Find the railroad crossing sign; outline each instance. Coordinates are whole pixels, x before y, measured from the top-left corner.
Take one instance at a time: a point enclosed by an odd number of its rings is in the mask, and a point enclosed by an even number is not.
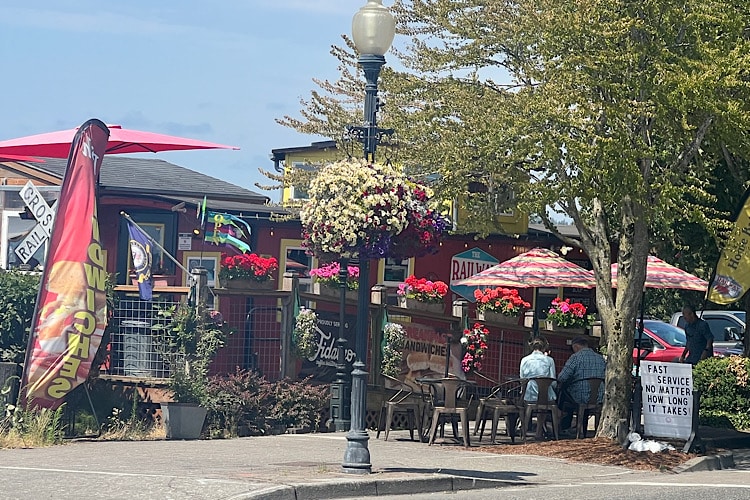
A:
[[[15,249],[15,253],[24,264],[28,263],[35,253],[43,246],[50,236],[55,216],[55,211],[53,206],[49,206],[44,198],[31,181],[28,181],[21,190],[19,194],[32,215],[36,219],[38,223],[24,238]]]

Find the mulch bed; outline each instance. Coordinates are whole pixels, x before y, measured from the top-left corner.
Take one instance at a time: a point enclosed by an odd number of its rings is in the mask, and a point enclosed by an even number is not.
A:
[[[555,441],[534,442],[525,444],[485,446],[481,446],[471,450],[507,455],[512,454],[533,455],[563,459],[571,461],[604,465],[621,466],[631,469],[638,470],[668,471],[699,455],[692,453],[683,453],[678,449],[653,453],[648,451],[640,452],[624,449],[617,443],[607,438],[590,438],[586,439],[566,439]]]

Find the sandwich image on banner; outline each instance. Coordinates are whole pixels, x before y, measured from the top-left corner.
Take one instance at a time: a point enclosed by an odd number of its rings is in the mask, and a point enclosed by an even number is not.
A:
[[[138,283],[140,299],[147,301],[152,300],[153,284],[151,272],[152,260],[152,254],[150,241],[148,236],[136,225],[128,220],[129,242],[136,278]]]
[[[742,204],[736,218],[735,225],[723,248],[708,290],[708,300],[716,304],[726,305],[740,300],[750,285],[750,232],[750,189],[745,194]]]
[[[101,243],[97,214],[96,186],[109,135],[109,129],[100,120],[89,120],[79,128],[73,140],[57,204],[57,215],[50,236],[48,251],[31,326],[21,386],[23,403],[35,407],[57,408],[65,396],[86,380],[96,353],[100,345],[107,318],[106,291],[107,275]]]

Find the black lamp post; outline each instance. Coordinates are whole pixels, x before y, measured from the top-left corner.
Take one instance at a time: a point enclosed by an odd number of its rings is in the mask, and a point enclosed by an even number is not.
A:
[[[376,116],[378,108],[377,82],[380,71],[385,62],[384,55],[390,47],[395,34],[395,20],[387,8],[382,5],[382,0],[368,0],[367,4],[356,13],[352,22],[353,41],[360,55],[359,62],[365,74],[366,82],[366,90],[364,110],[364,125],[360,127],[349,127],[348,134],[364,144],[364,156],[367,161],[374,162],[376,149],[381,135],[391,132],[378,129]],[[367,353],[369,298],[369,261],[365,256],[359,256],[359,269],[356,338],[355,346],[356,358],[352,375],[351,410],[351,427],[347,436],[347,447],[342,465],[343,471],[354,473],[371,473],[370,456],[368,446],[369,436],[365,428],[367,395],[367,373],[365,364]]]

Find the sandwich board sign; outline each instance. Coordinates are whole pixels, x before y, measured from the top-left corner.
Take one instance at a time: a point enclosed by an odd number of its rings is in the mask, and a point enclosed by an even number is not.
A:
[[[451,258],[450,280],[449,284],[451,291],[471,302],[476,302],[473,293],[479,287],[453,284],[460,280],[467,278],[499,263],[496,258],[479,248],[474,248],[455,255]]]
[[[644,427],[646,435],[650,436],[681,439],[685,440],[689,439],[692,429],[693,405],[693,389],[692,368],[691,364],[647,361],[643,360],[640,365]]]
[[[38,222],[24,238],[14,250],[16,255],[25,265],[33,256],[46,242],[51,234],[52,226],[54,222],[55,214],[53,207],[49,206],[39,191],[30,180],[29,180],[19,192],[21,198],[32,215]]]

